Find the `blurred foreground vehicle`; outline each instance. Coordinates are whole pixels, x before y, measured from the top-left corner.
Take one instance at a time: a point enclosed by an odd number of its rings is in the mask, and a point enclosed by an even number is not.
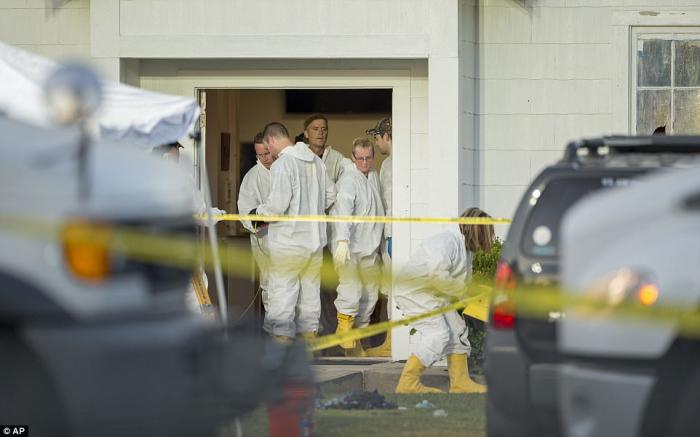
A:
[[[488,384],[487,429],[489,436],[529,435],[534,436],[558,435],[560,431],[558,404],[558,379],[561,356],[557,349],[557,323],[562,317],[561,311],[553,311],[543,318],[525,317],[517,312],[513,293],[526,293],[529,286],[556,288],[559,280],[560,222],[565,212],[585,196],[603,189],[630,185],[635,178],[659,169],[688,167],[700,158],[700,137],[631,137],[622,136],[587,139],[569,144],[561,161],[544,169],[534,180],[519,204],[503,247],[495,278],[496,289],[492,301],[486,340],[485,371]],[[598,211],[602,217],[607,211]]]
[[[287,392],[312,385],[305,350],[299,346],[283,347],[245,326],[223,326],[187,311],[183,300],[191,278],[194,244],[165,253],[181,260],[140,258],[133,249],[150,243],[138,239],[120,248],[120,231],[154,237],[187,237],[194,243],[194,209],[192,181],[175,166],[124,144],[95,143],[88,147],[84,126],[68,125],[58,128],[37,128],[0,116],[0,317],[0,424],[27,424],[32,436],[172,436],[213,435],[217,428],[266,401],[282,400]],[[111,238],[83,238],[96,228]],[[76,105],[65,104],[61,106],[75,111]]]
[[[573,208],[564,220],[562,235],[562,280],[565,291],[584,298],[601,299],[605,305],[599,308],[583,310],[572,305],[559,327],[559,344],[567,362],[562,367],[561,392],[563,426],[566,436],[699,436],[700,430],[700,324],[696,322],[691,332],[679,332],[679,324],[673,321],[649,318],[626,318],[610,310],[620,306],[633,305],[650,308],[675,308],[697,312],[700,297],[700,168],[671,173],[649,178],[630,187],[594,196]]]

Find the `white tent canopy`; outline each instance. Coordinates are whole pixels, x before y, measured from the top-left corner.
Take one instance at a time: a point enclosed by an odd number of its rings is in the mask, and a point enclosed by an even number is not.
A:
[[[96,125],[100,138],[145,146],[153,146],[176,141],[186,135],[192,127],[199,113],[198,105],[193,98],[154,93],[119,83],[108,81],[102,81],[103,95],[102,103],[93,121]],[[9,117],[40,126],[52,126],[51,117],[44,96],[43,87],[46,80],[58,66],[56,62],[24,51],[0,42],[0,111]]]

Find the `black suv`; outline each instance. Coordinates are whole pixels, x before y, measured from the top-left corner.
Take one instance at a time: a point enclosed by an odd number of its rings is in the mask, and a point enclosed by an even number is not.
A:
[[[700,157],[700,144],[698,137],[660,136],[645,137],[621,136],[586,139],[568,144],[562,160],[544,169],[528,188],[519,204],[502,250],[495,278],[496,288],[492,301],[486,342],[485,371],[488,384],[487,431],[491,437],[521,435],[543,436],[559,434],[558,392],[558,368],[561,358],[557,351],[556,326],[563,314],[551,311],[546,319],[533,319],[520,316],[512,299],[522,285],[557,286],[559,270],[559,230],[562,217],[573,204],[592,192],[602,189],[630,184],[634,178],[662,168],[686,167],[693,158]]]

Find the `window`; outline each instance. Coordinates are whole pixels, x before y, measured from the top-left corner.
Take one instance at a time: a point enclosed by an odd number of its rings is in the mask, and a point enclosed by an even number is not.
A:
[[[686,28],[682,30],[672,30],[660,28],[654,32],[642,29],[635,32],[636,54],[634,58],[635,84],[635,91],[632,95],[635,132],[640,135],[650,134],[663,125],[667,134],[700,134],[700,28]]]

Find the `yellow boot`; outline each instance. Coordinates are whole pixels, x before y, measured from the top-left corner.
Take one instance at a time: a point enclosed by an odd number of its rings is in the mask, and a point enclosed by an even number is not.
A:
[[[386,335],[384,343],[379,346],[367,349],[366,351],[366,356],[371,357],[391,357],[391,337],[392,329],[388,329]]]
[[[465,354],[448,354],[448,369],[450,381],[450,393],[486,393],[486,386],[475,382],[469,377],[467,355]]]
[[[436,388],[425,386],[420,382],[420,378],[426,368],[415,355],[411,355],[405,365],[395,391],[395,393],[401,394],[412,393],[443,393],[442,391]]]
[[[355,318],[354,316],[346,315],[341,313],[337,313],[337,320],[338,322],[336,331],[336,335],[340,335],[345,334],[353,330]],[[344,341],[339,345],[344,349],[355,349],[357,342],[354,340],[350,340],[348,341]]]

